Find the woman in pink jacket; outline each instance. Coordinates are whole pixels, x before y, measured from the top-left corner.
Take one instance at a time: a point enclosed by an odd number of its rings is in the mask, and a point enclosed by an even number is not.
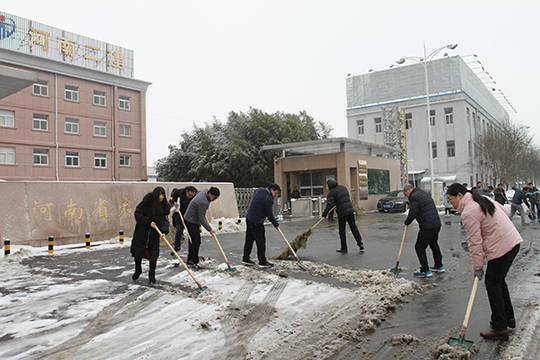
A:
[[[508,210],[490,198],[482,195],[478,192],[470,192],[462,184],[454,183],[447,189],[447,197],[451,204],[461,215],[461,219],[467,234],[470,253],[475,275],[481,280],[483,275],[484,258],[487,258],[487,265],[485,283],[492,312],[489,330],[479,334],[485,338],[508,340],[509,334],[508,328],[515,328],[514,312],[505,278],[519,250],[520,244],[524,240],[508,217]]]

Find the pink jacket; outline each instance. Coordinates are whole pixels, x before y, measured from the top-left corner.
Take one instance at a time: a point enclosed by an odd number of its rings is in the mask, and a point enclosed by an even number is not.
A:
[[[474,201],[471,193],[467,193],[461,200],[458,206],[457,210],[461,215],[462,222],[467,234],[472,263],[475,270],[483,269],[485,256],[489,260],[498,259],[524,240],[521,236],[508,216],[509,211],[501,205],[488,197],[485,197],[494,203],[496,208],[495,212],[493,216],[483,214],[479,204]]]

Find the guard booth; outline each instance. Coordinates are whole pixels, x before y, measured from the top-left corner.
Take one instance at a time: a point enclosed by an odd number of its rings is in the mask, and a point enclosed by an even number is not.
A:
[[[275,182],[282,187],[282,203],[291,209],[291,215],[301,214],[301,216],[320,216],[326,205],[325,199],[329,191],[326,184],[328,179],[333,179],[348,188],[352,199],[361,208],[365,210],[375,210],[378,200],[393,190],[402,189],[401,168],[399,157],[402,149],[346,138],[332,138],[320,140],[263,146],[263,150],[275,151],[274,172]],[[302,195],[300,199],[290,200],[290,192],[297,185]]]

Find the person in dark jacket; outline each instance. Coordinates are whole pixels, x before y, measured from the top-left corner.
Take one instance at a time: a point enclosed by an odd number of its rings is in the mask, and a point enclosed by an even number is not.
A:
[[[534,220],[538,219],[539,222],[540,220],[540,205],[539,207],[540,199],[540,191],[536,188],[532,182],[528,183],[529,190],[528,195],[531,207],[531,212],[532,212],[534,216],[533,215]],[[535,207],[536,209],[536,214],[535,211]]]
[[[273,214],[272,210],[274,199],[281,191],[279,185],[273,183],[266,188],[262,187],[258,188],[254,193],[250,206],[246,215],[246,233],[242,263],[252,267],[255,263],[250,258],[254,241],[257,246],[257,255],[260,267],[271,267],[274,265],[266,260],[266,241],[265,234],[264,221],[267,217],[277,230],[279,225]]]
[[[301,194],[297,186],[295,186],[294,185],[293,190],[291,193],[291,199],[296,199],[301,198]]]
[[[530,188],[526,187],[522,189],[516,186],[513,186],[514,194],[511,201],[511,208],[509,217],[511,221],[516,211],[519,211],[521,218],[521,226],[527,226],[530,225],[526,222],[527,216],[521,204],[523,202],[530,209],[529,203],[527,199],[527,194]]]
[[[136,281],[142,273],[142,257],[147,258],[150,262],[150,266],[148,278],[150,283],[155,283],[155,271],[159,254],[159,248],[160,236],[153,226],[157,226],[163,234],[169,233],[169,223],[167,217],[169,213],[170,206],[166,199],[165,190],[161,187],[156,187],[152,192],[145,195],[143,199],[137,206],[134,214],[136,221],[135,229],[131,244],[131,253],[135,261],[135,272],[131,278]]]
[[[409,198],[410,206],[408,216],[404,223],[407,226],[411,224],[413,220],[417,221],[420,229],[418,233],[415,249],[420,263],[420,271],[412,274],[417,277],[432,277],[432,270],[436,272],[444,272],[441,251],[438,244],[438,237],[441,226],[440,218],[434,202],[430,195],[426,192],[407,183],[403,188],[403,193]],[[426,252],[428,246],[431,248],[434,260],[434,267],[429,268]]]
[[[354,213],[354,208],[350,199],[349,192],[345,186],[337,184],[339,183],[333,179],[328,179],[327,184],[330,191],[327,195],[327,204],[325,209],[322,214],[323,220],[327,216],[330,210],[335,206],[338,217],[339,235],[340,236],[341,248],[335,251],[342,253],[348,253],[348,248],[346,238],[346,233],[345,226],[347,222],[355,239],[357,244],[363,253],[364,249],[361,235],[356,225]]]
[[[498,184],[496,190],[495,188],[493,192],[494,194],[494,199],[499,203],[504,206],[505,204],[509,202],[504,190],[502,184]]]
[[[184,218],[186,227],[192,242],[189,243],[187,263],[193,266],[194,269],[205,269],[199,262],[199,250],[201,243],[201,236],[199,228],[201,224],[211,235],[216,234],[206,219],[206,212],[209,207],[210,203],[219,198],[220,194],[220,190],[215,187],[211,187],[208,189],[203,189],[196,194],[188,205]]]
[[[184,217],[187,210],[189,204],[197,192],[197,189],[193,186],[188,186],[181,189],[175,189],[172,194],[172,204],[177,210],[173,209],[172,217],[173,225],[176,229],[174,249],[177,253],[181,248],[182,239],[183,237],[184,225],[180,216],[179,211]]]

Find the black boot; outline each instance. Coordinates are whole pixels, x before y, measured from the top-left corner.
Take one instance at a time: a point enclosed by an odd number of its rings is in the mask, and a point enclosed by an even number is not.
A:
[[[133,280],[137,280],[141,274],[142,272],[142,259],[140,258],[135,257],[134,259],[135,261],[135,272],[132,277]]]
[[[155,272],[157,261],[150,261],[150,266],[149,275],[148,280],[149,278],[149,283],[154,284],[156,281],[155,276]]]

